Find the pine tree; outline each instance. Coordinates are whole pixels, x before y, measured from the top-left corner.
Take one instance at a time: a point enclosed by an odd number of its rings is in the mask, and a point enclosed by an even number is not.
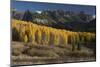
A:
[[[27,22],[31,21],[32,23],[33,20],[32,13],[28,10],[26,11],[25,12],[22,19],[24,21],[29,21]]]

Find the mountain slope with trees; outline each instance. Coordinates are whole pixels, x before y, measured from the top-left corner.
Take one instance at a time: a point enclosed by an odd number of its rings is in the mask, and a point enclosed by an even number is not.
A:
[[[56,28],[60,29],[64,29],[74,31],[86,32],[84,31],[91,32],[95,32],[96,22],[96,18],[95,18],[91,15],[87,14],[83,11],[82,11],[79,13],[75,13],[71,11],[57,10],[48,10],[40,11],[40,13],[39,13],[36,11],[32,12],[32,11],[27,10],[24,12],[20,12],[16,10],[13,10],[12,13],[12,17],[15,19],[25,21],[29,21],[36,24],[47,26]]]

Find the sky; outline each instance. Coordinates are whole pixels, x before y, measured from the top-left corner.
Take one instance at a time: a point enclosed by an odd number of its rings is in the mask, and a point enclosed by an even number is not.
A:
[[[19,1],[12,1],[11,4],[11,8],[14,8],[20,11],[24,11],[28,9],[32,11],[40,11],[49,9],[50,10],[55,10],[56,9],[68,11],[73,11],[77,13],[78,12],[83,11],[88,14],[95,15],[96,15],[96,7],[95,6],[85,5],[81,5],[67,4],[63,4],[51,3],[47,3],[37,2],[33,2]]]

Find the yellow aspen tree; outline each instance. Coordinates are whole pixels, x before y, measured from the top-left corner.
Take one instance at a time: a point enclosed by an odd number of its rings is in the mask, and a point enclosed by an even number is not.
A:
[[[57,32],[54,36],[54,45],[59,45],[59,36]]]
[[[25,35],[24,40],[25,44],[26,43],[28,42],[28,38],[27,35]]]
[[[40,29],[39,31],[38,29],[36,33],[35,34],[36,39],[35,37],[35,39],[38,44],[41,44],[42,37]]]
[[[65,32],[63,35],[64,43],[65,47],[68,43],[68,36]]]
[[[50,36],[50,32],[51,31],[47,30],[46,35],[46,44],[49,44]]]

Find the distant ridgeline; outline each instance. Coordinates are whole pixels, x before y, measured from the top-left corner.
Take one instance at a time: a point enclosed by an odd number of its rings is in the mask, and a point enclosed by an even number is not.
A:
[[[96,18],[92,15],[87,14],[83,11],[82,11],[79,13],[75,13],[71,11],[56,10],[51,10],[37,11],[32,12],[32,11],[27,10],[24,12],[22,12],[12,9],[12,18],[19,20],[25,21],[29,21],[36,24],[47,26],[60,29],[64,29],[73,31],[88,32],[95,32],[96,30]]]

